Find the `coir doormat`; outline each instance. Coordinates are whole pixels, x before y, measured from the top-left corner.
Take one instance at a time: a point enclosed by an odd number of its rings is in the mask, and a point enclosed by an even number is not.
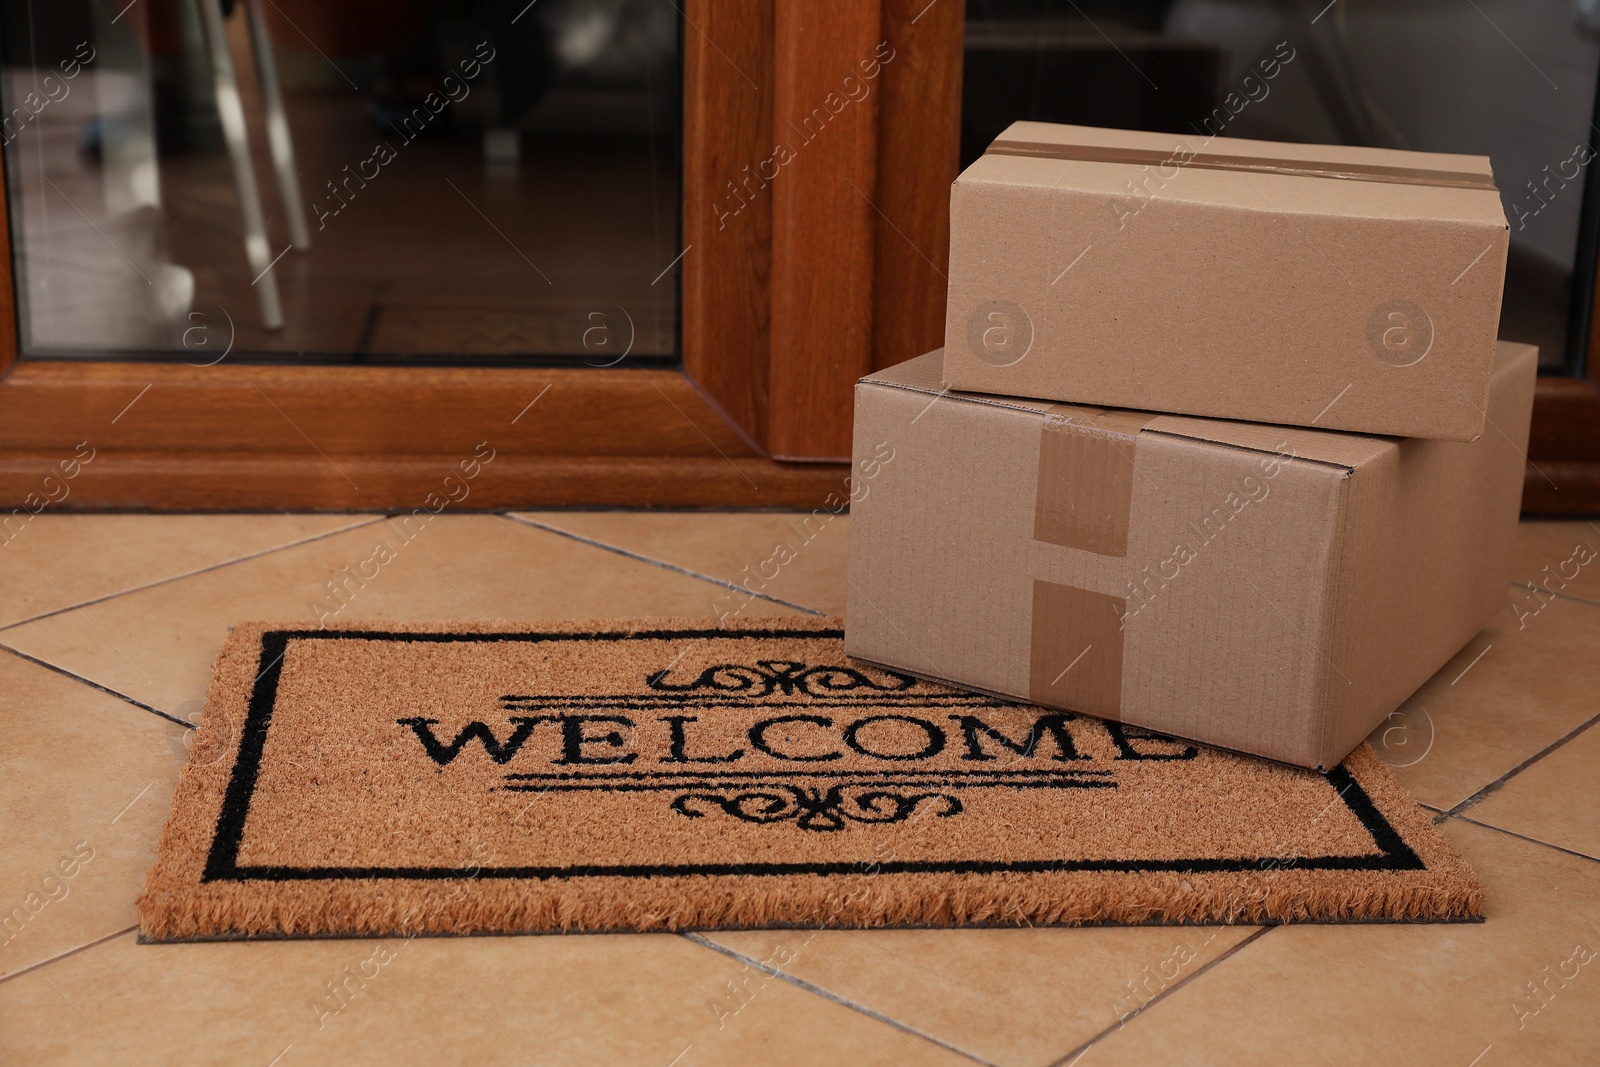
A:
[[[837,620],[776,618],[722,628],[698,619],[317,629],[240,625],[227,641],[140,907],[143,939],[735,927],[1465,919],[1477,915],[1481,893],[1468,869],[1366,746],[1326,776],[1214,750],[1098,720],[959,691],[846,658]]]

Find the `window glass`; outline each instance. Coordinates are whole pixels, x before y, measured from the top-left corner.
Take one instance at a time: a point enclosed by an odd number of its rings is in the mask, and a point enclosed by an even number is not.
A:
[[[681,76],[679,14],[661,0],[386,0],[33,0],[3,5],[0,86],[21,352],[32,357],[244,359],[656,365],[677,362]]]

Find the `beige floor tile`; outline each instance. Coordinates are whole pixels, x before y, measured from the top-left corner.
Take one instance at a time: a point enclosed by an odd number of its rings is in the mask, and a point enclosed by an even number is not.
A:
[[[1462,814],[1471,818],[1600,859],[1600,727],[1591,727],[1510,780],[1505,785]]]
[[[825,509],[820,513],[668,513],[568,512],[526,513],[521,518],[717,578],[748,590],[832,614],[843,614],[846,589],[845,577],[849,516],[832,514]],[[713,613],[766,614],[765,601],[731,590],[714,593]]]
[[[0,976],[13,973],[129,927],[136,921],[133,902],[154,857],[154,843],[166,814],[184,753],[181,728],[151,713],[7,653],[0,653],[0,722],[4,722],[3,769],[0,773]]]
[[[443,516],[403,538],[396,521],[354,530],[34,622],[0,634],[1,643],[193,721],[227,628],[237,621],[338,619],[391,620],[519,619],[683,615],[707,615],[709,583],[589,546],[500,516]],[[329,582],[344,582],[345,600],[328,593]],[[792,610],[766,603],[762,614],[793,614]]]
[[[677,936],[608,935],[366,941],[274,942],[141,946],[129,934],[0,984],[0,1061],[10,1063],[273,1064],[283,1067],[314,1063],[638,1064],[655,1067],[725,1064],[900,1064],[936,1067],[972,1061],[778,979],[751,982],[737,963]],[[744,1009],[721,1018],[710,1009],[743,982]]]
[[[1480,875],[1487,894],[1486,923],[1452,925],[1292,926],[1274,929],[1088,1050],[1080,1065],[1154,1063],[1204,1050],[1202,1062],[1234,1064],[1404,1064],[1592,1064],[1600,1047],[1600,865],[1452,819],[1445,831]],[[1547,989],[1537,1000],[1527,984]]]
[[[777,968],[993,1064],[1045,1065],[1088,1040],[1250,934],[1254,927],[1126,927],[1016,930],[764,931],[714,933],[705,936],[753,960]]]
[[[1523,521],[1519,529],[1512,575],[1514,581],[1546,586],[1553,591],[1600,600],[1600,528],[1600,523],[1584,521]],[[1535,600],[1529,607],[1538,607]]]
[[[0,600],[0,626],[214,565],[373,520],[371,516],[291,514],[224,515],[76,515],[42,514],[0,536],[0,587],[7,592]]]
[[[1537,615],[1520,617],[1509,607],[1368,738],[1420,801],[1447,810],[1600,712],[1600,673],[1600,606],[1558,598],[1547,601]]]

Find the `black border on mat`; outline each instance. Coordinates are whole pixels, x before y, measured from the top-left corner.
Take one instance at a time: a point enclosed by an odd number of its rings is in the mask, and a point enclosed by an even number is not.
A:
[[[734,630],[703,629],[620,632],[479,632],[457,633],[356,630],[277,630],[263,632],[259,669],[201,881],[316,881],[362,879],[433,879],[627,877],[809,875],[862,874],[859,862],[630,865],[587,864],[563,867],[303,867],[238,864],[238,854],[260,768],[284,660],[291,639],[439,642],[679,640],[702,638],[844,637],[839,628]],[[1014,861],[888,861],[877,864],[878,873],[1040,873],[1074,871],[1213,873],[1282,869],[1401,871],[1427,869],[1425,865],[1342,764],[1322,775],[1372,837],[1378,852],[1363,855],[1282,858],[1141,860],[1081,859]]]

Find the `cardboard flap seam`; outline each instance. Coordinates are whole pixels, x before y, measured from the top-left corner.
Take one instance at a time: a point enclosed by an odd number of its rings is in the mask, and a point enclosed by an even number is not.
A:
[[[1284,456],[1280,453],[1272,450],[1196,436],[1169,430],[1155,429],[1146,427],[1139,432],[1183,440],[1256,454],[1276,457],[1286,462],[1295,461],[1320,465],[1345,472],[1346,478],[1354,473],[1355,468],[1349,465],[1319,458],[1299,455]]]
[[[986,395],[958,392],[947,389],[935,390],[913,385],[886,381],[865,377],[858,380],[857,385],[861,387],[880,387],[935,397],[947,397],[953,400],[1024,412],[1044,417],[1049,413],[1044,408],[1010,403],[990,398]],[[1047,400],[1040,403],[1047,404]]]
[[[878,387],[938,398],[943,397],[956,401],[1016,411],[1048,419],[1051,413],[1043,408],[1004,402],[986,395],[952,391],[948,389],[935,390],[918,386],[863,377],[857,381],[858,387]],[[1153,434],[1267,456],[1281,456],[1274,450],[1243,445],[1157,428],[1146,425],[1130,434],[1112,433],[1118,438],[1130,440],[1140,434]],[[1353,474],[1355,467],[1331,460],[1295,455],[1289,459],[1322,465]],[[1113,411],[1134,411],[1137,409],[1108,408]],[[1378,435],[1360,435],[1374,437]]]
[[[1465,232],[1509,240],[1509,228],[1498,193],[1491,190],[1464,190],[1493,196],[1492,204],[1486,199],[1483,206],[1499,217],[1485,218],[1468,208],[1450,212],[1420,213],[1420,208],[1389,213],[1358,210],[1348,205],[1333,207],[1314,204],[1285,203],[1279,196],[1267,201],[1259,189],[1254,189],[1248,202],[1238,202],[1209,195],[1188,197],[1169,192],[1149,194],[1139,202],[1145,207],[1163,205],[1197,208],[1218,214],[1235,213],[1240,216],[1292,219],[1351,219],[1399,226],[1428,225],[1446,221],[1453,227]],[[1114,203],[1122,193],[1078,188],[1065,184],[1058,178],[1026,178],[1014,175],[999,177],[963,173],[953,185],[952,212],[955,204],[954,192],[978,186],[1024,188],[1049,194],[1101,199]],[[1298,177],[1259,172],[1258,177]],[[1395,186],[1399,188],[1425,189],[1421,186]],[[1440,278],[1448,278],[1441,269]]]
[[[994,141],[984,154],[1017,156],[1079,162],[1149,166],[1174,166],[1218,170],[1283,174],[1291,176],[1497,191],[1492,173],[1485,175],[1456,170],[1438,170],[1356,163],[1334,164],[1315,161],[1196,152],[1179,143],[1171,150],[1127,148],[1066,143],[1001,139]]]

